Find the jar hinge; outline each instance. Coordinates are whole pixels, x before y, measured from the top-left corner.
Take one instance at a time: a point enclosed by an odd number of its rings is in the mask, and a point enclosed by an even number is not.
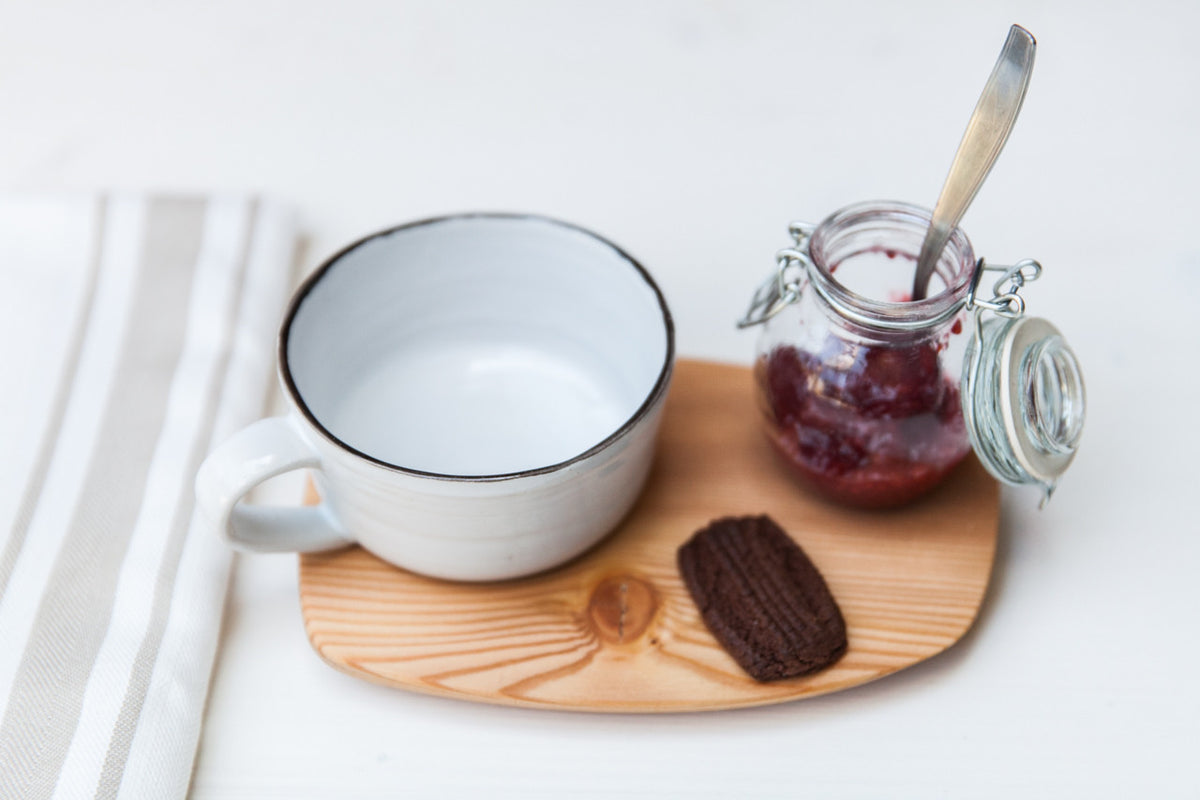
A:
[[[1000,316],[1014,318],[1022,316],[1025,310],[1024,300],[1019,293],[1021,288],[1027,283],[1038,279],[1043,271],[1040,263],[1033,259],[1024,259],[1011,266],[988,265],[982,257],[977,262],[965,303],[966,309],[990,310]],[[993,283],[991,299],[985,300],[978,297],[978,288],[984,272],[999,272],[1003,274]]]
[[[788,227],[794,245],[776,252],[776,270],[755,291],[749,307],[736,326],[741,329],[764,323],[800,299],[805,285],[808,267],[810,262],[807,247],[808,241],[815,229],[813,224],[793,221]]]

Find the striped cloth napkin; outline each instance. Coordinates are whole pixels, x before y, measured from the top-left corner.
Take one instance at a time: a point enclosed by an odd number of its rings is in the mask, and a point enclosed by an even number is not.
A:
[[[214,534],[195,521],[192,484],[199,463],[212,444],[261,415],[271,383],[274,334],[287,289],[295,239],[291,217],[277,208],[250,199],[113,196],[102,198],[0,197],[0,529],[0,798],[178,798],[187,793],[216,646],[232,556]]]

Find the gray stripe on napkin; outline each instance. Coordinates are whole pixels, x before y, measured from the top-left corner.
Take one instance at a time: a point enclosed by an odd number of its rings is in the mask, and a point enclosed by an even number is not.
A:
[[[94,800],[115,800],[117,794],[168,621],[175,581],[194,510],[194,492],[185,492],[171,522],[168,541],[156,580],[150,624],[139,649],[130,681],[111,738]],[[205,401],[200,427],[193,441],[187,474],[194,475],[211,446],[219,402],[224,390],[234,346],[234,336],[238,327],[257,215],[257,203],[249,209],[249,220],[236,273],[229,323],[221,333],[221,345],[216,366],[217,379],[213,381]]]
[[[4,596],[19,554],[22,548],[43,488],[53,452],[56,448],[67,405],[74,383],[86,330],[89,324],[103,249],[106,214],[106,203],[103,198],[98,201],[95,218],[95,234],[92,241],[88,268],[81,300],[81,310],[71,335],[64,359],[64,367],[51,407],[45,431],[5,547],[0,554],[0,599]]]
[[[131,315],[96,447],[91,455],[82,493],[38,611],[30,638],[14,681],[10,703],[0,730],[0,757],[9,769],[0,774],[0,797],[50,798],[76,728],[89,675],[110,621],[117,577],[143,498],[150,463],[165,418],[170,385],[182,353],[187,321],[188,298],[203,237],[206,204],[199,200],[166,199],[150,202]]]

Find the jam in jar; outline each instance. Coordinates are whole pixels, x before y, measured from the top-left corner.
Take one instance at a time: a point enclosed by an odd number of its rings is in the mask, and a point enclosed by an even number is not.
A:
[[[926,211],[899,203],[871,203],[844,208],[813,229],[793,226],[797,247],[780,255],[794,260],[797,298],[766,323],[755,369],[769,439],[787,464],[805,483],[837,501],[861,507],[887,507],[908,503],[936,486],[970,451],[959,392],[964,348],[964,303],[976,261],[970,244],[961,231],[955,231],[937,265],[929,298],[915,302],[908,299],[916,258],[929,223]]]

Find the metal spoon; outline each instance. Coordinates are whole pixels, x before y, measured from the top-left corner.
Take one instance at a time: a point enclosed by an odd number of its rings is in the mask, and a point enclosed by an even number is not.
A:
[[[1013,25],[968,124],[938,199],[918,259],[912,294],[913,301],[924,299],[935,267],[950,236],[986,178],[1008,138],[1022,105],[1033,67],[1036,44],[1034,37],[1022,27]]]

